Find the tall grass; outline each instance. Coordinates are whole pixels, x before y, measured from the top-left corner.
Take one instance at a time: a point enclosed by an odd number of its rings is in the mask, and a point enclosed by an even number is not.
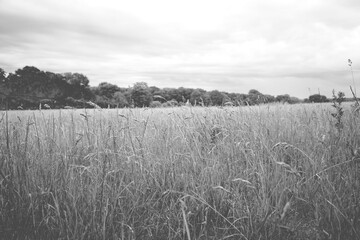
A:
[[[7,239],[222,239],[357,239],[360,235],[360,129],[359,116],[351,113],[349,105],[344,107],[342,131],[338,131],[331,116],[331,105],[269,105],[252,107],[103,110],[61,110],[0,112],[0,238]]]

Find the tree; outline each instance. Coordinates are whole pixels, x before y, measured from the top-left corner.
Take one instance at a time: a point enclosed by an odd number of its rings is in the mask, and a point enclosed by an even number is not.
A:
[[[13,96],[17,96],[19,98],[25,98],[29,101],[34,103],[38,101],[37,99],[48,98],[49,92],[53,91],[53,84],[45,72],[41,71],[35,67],[29,66],[25,66],[24,68],[16,70],[14,74],[9,74],[7,80],[7,84],[12,93]]]
[[[159,88],[155,86],[150,86],[149,89],[152,95],[157,95],[157,92],[160,91],[160,88]]]
[[[148,107],[150,104],[152,100],[152,96],[149,88],[146,82],[138,82],[136,83],[135,83],[131,91],[131,97],[134,103],[134,106],[137,107]]]
[[[257,90],[253,89],[249,91],[248,96],[249,100],[249,104],[252,105],[263,103],[264,103],[264,99],[265,100],[262,93],[261,93]]]
[[[288,94],[285,94],[281,95],[276,96],[276,98],[275,98],[277,102],[285,103],[287,103],[285,102],[290,103],[290,95]]]
[[[310,102],[319,103],[324,102],[328,102],[328,98],[327,100],[326,96],[318,94],[314,94],[314,95],[309,96],[309,100]]]
[[[149,106],[152,108],[156,108],[161,107],[162,103],[159,101],[152,101]]]
[[[172,107],[177,106],[180,104],[174,99],[171,100],[166,102],[165,102],[160,105],[163,107]]]
[[[153,100],[157,100],[161,102],[165,102],[169,100],[170,100],[170,98],[167,94],[167,92],[163,89],[157,89],[156,91],[153,87],[153,90],[151,90],[153,98]]]
[[[65,77],[65,81],[66,81],[71,85],[82,86],[87,87],[89,83],[89,82],[88,78],[84,75],[80,73],[75,73],[67,72],[69,73],[64,73],[63,76]]]
[[[96,104],[101,107],[104,108],[105,108],[112,104],[110,100],[105,96],[95,95],[94,101],[95,103]]]
[[[0,69],[0,109],[4,109],[7,108],[7,96],[9,95],[10,91],[8,87],[7,88],[6,79],[6,75],[5,71],[1,68]]]
[[[21,104],[24,108],[34,108],[38,106],[40,102],[46,99],[60,105],[66,97],[68,90],[68,84],[64,81],[62,76],[59,77],[58,75],[50,72],[46,72],[42,71],[35,67],[29,66],[25,66],[24,68],[16,70],[15,73],[11,73],[7,76],[4,87],[6,94],[11,101],[12,105],[8,108],[15,108]]]
[[[264,95],[265,103],[271,103],[276,101],[276,98],[274,96],[267,94]]]
[[[192,105],[196,105],[200,103],[201,101],[202,103],[202,99],[201,97],[202,95],[199,89],[194,89],[196,90],[193,90],[190,96],[190,101]]]
[[[168,101],[171,100],[176,100],[177,102],[181,102],[182,100],[182,96],[180,92],[180,91],[177,90],[179,89],[171,88],[165,88],[163,89],[166,94],[165,93],[166,97],[165,97]]]
[[[263,94],[258,91],[259,90],[254,89],[249,90],[249,93],[247,94],[252,95],[261,95]]]
[[[12,89],[21,94],[28,93],[35,89],[41,90],[45,87],[47,78],[46,74],[35,67],[31,66],[25,66],[24,68],[16,70],[14,74],[10,75],[10,84]]]
[[[4,82],[6,78],[6,73],[1,67],[0,69],[0,82]]]
[[[62,106],[66,104],[65,101],[66,97],[71,97],[71,90],[72,86],[68,84],[65,80],[65,78],[62,74],[50,72],[45,72],[48,80],[48,90],[47,98],[56,100],[58,106]]]
[[[88,78],[84,75],[80,73],[73,73],[67,72],[69,73],[63,73],[64,79],[69,85],[69,87],[68,91],[70,96],[75,98],[76,99],[89,99],[94,97],[89,87],[89,82]]]
[[[131,88],[127,88],[125,92],[124,90],[123,93],[129,105],[129,107],[133,107],[132,92],[131,93],[132,89]]]
[[[181,87],[177,89],[180,96],[181,96],[181,100],[177,100],[180,102],[186,103],[188,99],[189,100],[190,100],[192,92],[195,90],[190,88],[185,88]]]
[[[93,88],[93,90],[96,95],[108,97],[106,98],[111,99],[114,97],[114,93],[116,92],[120,92],[122,90],[116,85],[105,82],[103,82],[99,84],[97,88]]]
[[[234,104],[239,105],[246,105],[248,100],[248,95],[246,94],[235,93],[231,93],[227,95],[231,98],[230,99]]]
[[[212,104],[212,105],[217,106],[219,106],[223,104],[224,95],[217,90],[214,90],[209,93]]]
[[[201,98],[202,98],[202,102],[204,106],[208,106],[212,104],[211,103],[210,94],[204,90],[203,90]]]
[[[294,97],[290,97],[290,102],[288,103],[294,104],[299,103],[302,101],[298,98]]]
[[[115,92],[113,96],[113,100],[114,104],[121,108],[126,107],[129,105],[129,104],[124,94],[125,93],[123,93],[119,91],[118,91],[116,92]]]

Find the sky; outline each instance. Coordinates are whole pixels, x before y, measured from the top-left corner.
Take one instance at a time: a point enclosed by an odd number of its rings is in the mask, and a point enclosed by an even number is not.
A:
[[[318,93],[331,97],[332,90],[345,92],[346,96],[350,97],[349,85],[353,86],[360,91],[360,0],[144,0],[0,0],[0,67],[9,73],[25,66],[35,66],[41,70],[59,73],[70,72],[82,73],[88,77],[92,86],[96,86],[102,82],[108,82],[123,87],[131,86],[136,82],[147,82],[149,86],[201,88],[210,91],[215,89],[228,92],[248,93],[251,88],[266,94],[276,95],[285,94],[301,98]],[[348,63],[348,59],[352,59],[351,69]]]

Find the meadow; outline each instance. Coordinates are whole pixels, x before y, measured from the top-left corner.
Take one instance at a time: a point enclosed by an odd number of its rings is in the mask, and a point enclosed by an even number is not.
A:
[[[0,239],[184,239],[188,240],[225,239],[360,239],[360,116],[352,111],[349,105],[345,105],[340,126],[331,114],[337,111],[328,104],[301,104],[297,105],[276,104],[272,105],[215,108],[187,107],[151,109],[100,109],[16,111],[0,111]]]

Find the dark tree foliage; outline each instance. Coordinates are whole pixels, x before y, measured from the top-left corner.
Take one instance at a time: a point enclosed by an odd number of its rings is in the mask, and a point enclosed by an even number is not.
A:
[[[34,108],[38,106],[42,99],[53,99],[54,104],[57,101],[61,102],[66,96],[66,94],[69,89],[67,82],[62,81],[61,77],[57,75],[44,72],[34,67],[26,66],[26,67],[16,70],[14,74],[9,74],[6,80],[5,85],[8,90],[7,95],[8,103],[10,103],[8,107],[13,108],[19,106],[23,106],[27,108]]]
[[[281,102],[285,103],[286,102],[290,102],[290,95],[286,94],[282,95],[280,95],[276,96],[276,100],[277,102]]]
[[[147,83],[141,82],[135,83],[133,87],[121,88],[116,85],[105,82],[100,83],[97,87],[90,87],[88,78],[84,75],[80,73],[54,73],[48,71],[44,72],[33,66],[27,66],[12,73],[6,74],[5,70],[0,67],[0,109],[14,109],[20,106],[22,108],[37,108],[41,105],[47,105],[53,108],[61,108],[66,106],[77,107],[89,107],[94,106],[88,103],[89,100],[102,107],[145,107],[152,106],[171,107],[183,105],[189,101],[193,105],[203,106],[246,105],[251,105],[275,102],[279,102],[296,103],[301,101],[286,94],[275,97],[270,95],[264,94],[255,89],[251,89],[247,94],[222,92],[215,90],[209,92],[199,88],[195,89],[182,87],[176,88],[159,88],[155,86],[148,87]],[[327,101],[326,96],[316,95],[309,96],[309,102],[322,102]],[[158,101],[153,104],[150,103],[153,101]]]
[[[0,69],[0,81],[4,81],[6,78],[6,74],[5,69],[4,71],[1,67]]]
[[[235,93],[231,93],[227,95],[229,96],[231,102],[235,105],[240,106],[244,105],[248,105],[247,100],[248,102],[248,95],[246,94]]]
[[[202,94],[200,90],[199,89],[195,89],[195,91],[194,89],[190,95],[190,101],[192,105],[200,105],[202,102]]]
[[[159,101],[155,101],[157,100],[153,101],[152,101],[150,105],[151,108],[157,108],[162,106],[162,103]]]
[[[224,95],[217,90],[214,90],[209,93],[212,105],[218,105],[218,106],[223,104]]]
[[[116,106],[121,108],[126,107],[130,106],[129,105],[129,104],[126,97],[124,93],[120,91],[118,91],[114,93],[113,98],[113,102]]]
[[[5,108],[3,107],[7,105],[7,96],[8,96],[10,92],[7,86],[6,85],[6,80],[7,80],[6,76],[6,72],[1,67],[0,69],[0,109]]]
[[[168,100],[176,100],[178,102],[182,102],[183,99],[182,96],[176,88],[167,88],[163,89],[165,90],[167,97]]]
[[[46,89],[47,86],[49,82],[46,73],[34,67],[27,66],[22,69],[15,70],[15,74],[10,75],[8,83],[10,84],[11,89],[13,89],[15,94],[23,94],[36,91],[39,95],[45,93]]]
[[[149,88],[146,82],[138,82],[136,83],[135,83],[131,91],[131,96],[135,107],[148,107],[150,104],[152,100],[152,96]]]
[[[17,108],[21,105],[21,108],[38,108],[40,104],[46,104],[52,108],[62,107],[67,104],[67,98],[80,99],[91,99],[93,95],[88,86],[89,81],[86,76],[77,73],[73,74],[60,74],[42,71],[35,67],[31,66],[25,66],[24,68],[16,70],[15,73],[10,73],[3,81],[3,85],[0,92],[2,96],[1,108]]]
[[[265,103],[271,103],[276,101],[276,98],[274,96],[266,94],[265,96],[264,94]]]
[[[192,92],[194,91],[194,89],[181,87],[179,88],[178,89],[179,95],[181,95],[181,98],[183,99],[181,99],[183,103],[186,103],[188,99],[189,100],[190,100]]]
[[[318,103],[327,102],[329,101],[326,96],[318,94],[314,94],[314,95],[309,96],[309,101],[311,102]]]
[[[202,91],[202,99],[204,106],[211,106],[211,102],[210,95],[208,92],[204,91],[203,93]]]
[[[113,104],[112,100],[108,98],[105,96],[95,95],[95,97],[94,102],[99,106],[103,108],[106,108],[110,106],[111,107],[113,107],[114,104]]]
[[[162,97],[156,100],[163,102],[167,101],[171,101],[173,100],[179,103],[179,102],[183,102],[183,97],[181,93],[178,89],[174,88],[165,88],[161,89],[154,87],[150,87],[150,91],[153,97],[154,96],[158,96]]]
[[[70,94],[68,95],[77,99],[84,99],[88,100],[94,97],[89,87],[89,82],[88,78],[84,75],[79,73],[64,73],[63,76],[64,76],[64,80],[68,83],[69,87],[68,92]]]
[[[266,100],[263,94],[258,91],[259,90],[251,89],[248,94],[248,104],[250,105],[254,105],[264,103],[266,102]]]
[[[161,89],[155,86],[150,86],[149,89],[151,94],[154,95],[156,94],[154,93],[158,91]]]
[[[89,81],[87,77],[85,75],[78,73],[64,73],[65,81],[67,81],[70,85],[77,86],[82,86],[87,87],[89,85]]]
[[[301,102],[300,99],[296,98],[297,97],[292,97],[288,94],[283,94],[285,95],[280,95],[276,96],[275,101],[278,102],[284,103],[295,104]]]
[[[219,106],[224,105],[226,103],[231,101],[231,97],[229,97],[229,95],[223,92],[221,92],[217,90],[214,90],[210,92],[209,91],[209,95],[211,102],[212,105]]]
[[[97,88],[94,88],[95,93],[100,96],[104,96],[110,99],[113,98],[115,92],[117,92],[121,90],[117,85],[111,84],[106,82],[101,82]]]

